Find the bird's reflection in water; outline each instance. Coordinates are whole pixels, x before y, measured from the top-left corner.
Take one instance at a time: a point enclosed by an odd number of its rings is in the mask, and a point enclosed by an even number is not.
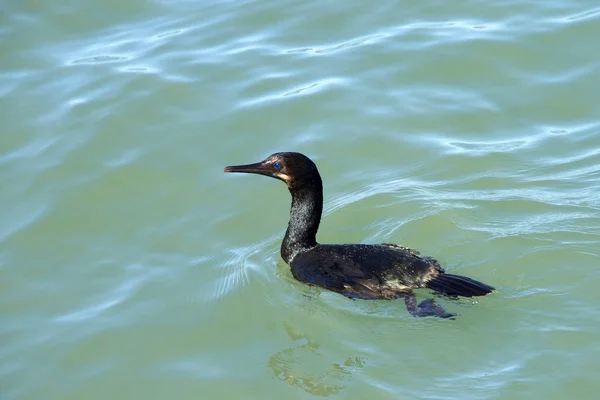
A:
[[[313,395],[320,396],[327,396],[337,393],[344,388],[343,381],[349,379],[353,371],[363,366],[364,359],[360,357],[350,357],[340,363],[334,363],[328,367],[318,370],[314,366],[321,356],[318,351],[319,345],[307,336],[295,330],[286,323],[286,332],[293,341],[302,341],[303,343],[281,351],[270,357],[269,365],[275,376],[282,381],[299,388]]]

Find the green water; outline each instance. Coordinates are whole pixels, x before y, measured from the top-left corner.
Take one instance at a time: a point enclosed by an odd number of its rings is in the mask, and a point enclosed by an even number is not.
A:
[[[596,1],[496,2],[230,1],[4,1],[0,7],[0,263],[0,399],[307,399],[326,396],[332,399],[595,399],[600,388],[600,312],[598,306],[600,227],[600,65],[597,42],[600,35],[600,10]],[[289,214],[289,194],[282,183],[261,177],[224,175],[223,166],[256,161],[276,151],[300,151],[315,159],[325,182],[325,210],[318,239],[324,243],[400,243],[437,258],[449,271],[478,279],[499,288],[493,295],[474,300],[439,300],[447,310],[460,314],[456,321],[410,317],[402,302],[359,302],[297,284],[278,252]]]

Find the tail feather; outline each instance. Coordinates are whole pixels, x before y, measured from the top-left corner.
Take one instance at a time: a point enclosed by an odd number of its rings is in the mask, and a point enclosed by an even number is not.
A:
[[[495,288],[467,277],[456,275],[443,273],[426,283],[427,287],[437,292],[451,296],[461,296],[466,297],[483,296],[492,292]]]

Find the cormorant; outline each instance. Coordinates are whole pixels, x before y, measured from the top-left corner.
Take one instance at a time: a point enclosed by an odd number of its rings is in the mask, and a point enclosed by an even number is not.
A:
[[[353,299],[395,299],[404,297],[408,312],[414,316],[435,316],[446,318],[454,315],[447,312],[432,299],[427,299],[418,304],[412,289],[427,288],[444,295],[452,297],[461,296],[468,297],[485,295],[493,291],[493,287],[466,277],[445,273],[437,261],[429,257],[421,257],[417,251],[393,244],[320,244],[315,240],[322,213],[323,199],[322,181],[315,163],[304,154],[293,152],[281,152],[272,155],[258,163],[225,167],[224,172],[252,173],[276,178],[286,183],[291,194],[292,200],[289,223],[280,251],[283,260],[290,265],[292,274],[300,282],[321,287]]]

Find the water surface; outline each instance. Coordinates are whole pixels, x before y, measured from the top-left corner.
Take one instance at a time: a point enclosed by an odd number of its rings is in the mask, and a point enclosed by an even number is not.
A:
[[[600,361],[598,296],[600,232],[600,66],[595,38],[600,36],[600,9],[594,1],[511,2],[426,2],[240,1],[21,2],[4,1],[0,27],[0,183],[0,396],[2,400],[25,399],[185,398],[294,399],[445,399],[596,398]],[[301,151],[316,160],[325,182],[325,211],[318,239],[323,242],[400,243],[437,258],[450,272],[470,276],[499,288],[486,298],[439,302],[460,317],[453,321],[410,317],[402,302],[353,301],[298,284],[278,254],[289,211],[289,194],[282,183],[260,177],[223,175],[224,165],[257,161],[276,151]]]

